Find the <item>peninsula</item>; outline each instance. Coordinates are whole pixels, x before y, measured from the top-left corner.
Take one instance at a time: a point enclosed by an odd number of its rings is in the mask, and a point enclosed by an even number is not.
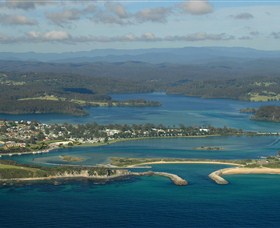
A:
[[[280,156],[278,155],[276,156],[272,156],[265,158],[261,159],[243,160],[219,160],[197,159],[186,159],[164,158],[150,158],[146,159],[142,158],[111,158],[111,165],[114,165],[115,167],[130,168],[139,168],[137,167],[145,168],[144,165],[170,164],[221,164],[233,166],[237,166],[235,168],[234,167],[222,169],[215,171],[208,175],[210,179],[212,179],[216,183],[221,185],[230,183],[222,177],[223,175],[240,174],[280,174]]]
[[[237,167],[235,168],[229,168],[218,170],[209,174],[209,178],[211,179],[218,184],[227,184],[230,183],[221,176],[227,175],[242,174],[280,174],[280,168],[273,168],[261,167],[255,168],[241,167]]]
[[[0,183],[4,185],[12,183],[24,182],[37,181],[54,180],[61,179],[78,179],[82,178],[97,181],[101,181],[106,182],[112,180],[127,178],[135,176],[137,177],[142,176],[161,176],[169,178],[175,185],[182,186],[189,184],[187,181],[175,174],[168,173],[162,172],[154,172],[150,171],[146,172],[131,172],[125,169],[116,169],[101,167],[68,166],[48,167],[38,166],[22,165],[12,161],[8,161],[0,160]]]
[[[2,120],[0,123],[0,141],[4,143],[0,148],[0,156],[7,155],[20,155],[28,153],[39,153],[48,152],[56,148],[83,145],[101,145],[126,140],[131,140],[153,138],[191,137],[223,136],[228,135],[234,135],[238,136],[243,135],[258,135],[258,132],[246,132],[239,129],[227,128],[217,128],[210,126],[206,128],[180,125],[179,127],[168,127],[161,125],[148,124],[132,125],[121,125],[117,124],[111,125],[99,125],[95,123],[90,123],[82,125],[66,124],[46,124],[33,121],[8,121]],[[222,149],[222,147],[206,147],[206,149],[213,150]]]
[[[168,127],[161,125],[148,124],[138,125],[99,125],[95,123],[82,125],[64,124],[44,124],[34,121],[6,121],[0,121],[0,140],[2,145],[0,147],[0,156],[8,156],[28,154],[46,153],[56,148],[86,145],[104,145],[125,140],[130,140],[160,138],[185,137],[234,136],[250,136],[277,135],[280,133],[269,133],[247,132],[242,130],[229,128],[217,128],[210,126],[206,127],[188,127],[181,125],[178,127]],[[20,166],[16,164],[9,164],[1,163],[0,172],[0,177],[3,181],[12,180],[16,181],[39,180],[44,180],[64,178],[84,178],[102,180],[108,180],[122,177],[156,175],[167,177],[176,185],[186,185],[188,182],[174,174],[150,171],[141,173],[131,172],[122,168],[132,168],[158,164],[221,164],[240,167],[238,169],[217,171],[209,175],[215,182],[224,184],[228,183],[220,176],[237,172],[244,173],[265,173],[270,172],[272,168],[277,174],[280,164],[280,155],[270,157],[263,159],[241,160],[208,160],[180,158],[111,158],[110,165],[101,164],[101,167],[61,166],[52,169],[45,167]],[[59,158],[67,162],[82,162],[83,158],[68,155],[64,155]],[[222,146],[202,146],[194,148],[196,150],[224,150]]]

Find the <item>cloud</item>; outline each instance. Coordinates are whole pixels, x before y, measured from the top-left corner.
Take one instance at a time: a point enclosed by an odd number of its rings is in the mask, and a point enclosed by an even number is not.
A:
[[[242,36],[237,39],[241,40],[250,40],[254,39],[250,36]]]
[[[84,12],[85,13],[93,13],[97,11],[97,9],[96,5],[90,4],[92,5],[85,6],[87,7],[83,10]]]
[[[88,36],[72,37],[71,41],[76,43],[89,42],[87,43],[94,42],[104,43],[121,42],[136,42],[157,41],[161,41],[161,38],[157,38],[154,34],[150,32],[147,32],[139,36],[135,35],[131,33],[121,36],[115,36],[111,37],[103,36]]]
[[[36,20],[32,20],[26,17],[27,16],[17,15],[0,15],[0,24],[7,25],[28,25],[30,26],[38,24]]]
[[[110,14],[106,12],[99,12],[91,18],[92,20],[93,21],[97,23],[108,24],[116,24],[123,25],[132,24],[132,22],[131,21],[126,19],[120,18],[118,16]]]
[[[77,20],[80,19],[81,13],[79,10],[73,9],[68,9],[70,10],[65,10],[61,12],[54,13],[50,13],[46,15],[49,20],[56,24],[61,26],[62,25],[71,21]]]
[[[154,22],[159,22],[163,23],[167,21],[166,20],[167,16],[171,14],[171,9],[169,8],[159,7],[161,8],[153,8],[149,9],[149,8],[138,11],[135,15],[136,20],[141,23],[149,21]]]
[[[70,44],[87,43],[103,43],[126,42],[164,42],[162,41],[171,42],[182,41],[188,42],[211,41],[221,41],[234,40],[235,38],[234,36],[223,33],[218,34],[198,33],[189,34],[181,36],[173,36],[175,35],[160,37],[156,36],[153,32],[146,32],[140,35],[136,35],[132,33],[127,34],[119,36],[94,36],[90,35],[86,36],[73,36],[66,32],[54,30],[47,32],[42,33],[42,32],[31,31],[27,33],[23,36],[15,37],[0,35],[0,43],[35,43],[58,42]]]
[[[39,42],[49,42],[58,41],[56,42],[70,41],[71,39],[71,35],[68,33],[64,31],[58,31],[54,30],[52,31],[46,32],[44,33],[33,31],[26,33],[26,37],[22,40],[24,41]]]
[[[104,4],[104,7],[97,7],[96,5],[92,5],[89,9],[85,7],[84,12],[87,13],[92,13],[91,20],[97,23],[109,24],[130,25],[134,25],[143,23],[147,22],[164,23],[167,21],[167,17],[172,14],[172,7],[167,7],[149,8],[141,9],[135,12],[130,12],[120,3],[108,2]]]
[[[132,14],[128,13],[126,9],[123,5],[119,3],[108,2],[103,5],[105,6],[101,8],[94,5],[93,5],[89,8],[87,7],[84,11],[84,13],[87,13],[92,14],[91,20],[97,23],[106,24],[116,24],[123,25],[132,24],[131,17],[132,19]]]
[[[155,36],[156,35],[150,32],[147,32],[142,35],[142,39],[146,41],[159,41],[160,39]]]
[[[121,18],[127,18],[129,15],[127,11],[124,6],[119,3],[114,3],[110,2],[106,4],[105,5],[107,9],[118,17]]]
[[[207,1],[209,0],[203,0],[199,1],[195,0],[190,0],[190,1],[179,4],[179,6],[184,12],[189,13],[195,15],[199,15],[208,14],[213,12],[213,8],[211,4]]]
[[[183,36],[171,36],[159,37],[154,34],[155,33],[150,32],[146,32],[141,35],[135,35],[132,33],[127,34],[122,36],[114,36],[110,37],[106,36],[87,36],[73,37],[69,37],[71,41],[75,43],[88,42],[98,42],[102,43],[115,42],[156,42],[167,41],[171,42],[176,41],[186,41],[190,42],[203,41],[223,41],[232,40],[236,38],[232,35],[228,35],[224,33],[217,34],[199,33],[190,34]]]
[[[275,39],[280,39],[280,32],[273,32],[269,35]]]
[[[245,13],[241,13],[236,15],[231,15],[232,18],[240,20],[247,20],[252,19],[255,17],[251,14],[246,12]]]
[[[2,34],[0,34],[0,43],[5,44],[14,43],[18,41],[16,37],[13,37]]]
[[[256,36],[260,35],[260,32],[256,31],[251,31],[249,34],[252,36]]]
[[[10,8],[16,8],[20,9],[25,10],[35,9],[37,5],[44,5],[52,3],[52,1],[48,0],[16,0],[6,0],[5,5]],[[55,2],[54,0],[53,3]]]

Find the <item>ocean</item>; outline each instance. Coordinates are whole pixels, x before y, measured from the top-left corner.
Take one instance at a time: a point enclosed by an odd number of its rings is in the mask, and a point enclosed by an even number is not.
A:
[[[131,227],[280,227],[280,175],[238,175],[224,176],[231,183],[227,185],[218,185],[208,178],[208,174],[214,171],[229,166],[223,165],[195,164],[168,165],[154,165],[151,169],[155,171],[161,171],[174,173],[184,178],[190,183],[186,186],[176,186],[169,179],[162,177],[136,177],[105,183],[97,183],[93,181],[84,180],[49,182],[41,182],[0,187],[0,227]],[[279,136],[247,137],[236,137],[179,138],[169,139],[156,139],[122,142],[101,147],[83,147],[60,149],[47,154],[12,157],[16,161],[25,163],[46,165],[67,164],[59,159],[59,155],[68,154],[85,158],[79,165],[94,165],[100,163],[108,162],[110,157],[170,157],[191,158],[236,159],[257,158],[276,154],[280,147]],[[30,116],[26,115],[16,116],[1,115],[0,118],[21,119],[25,118],[36,119],[45,122],[61,122],[82,123],[93,121],[104,124],[112,122],[121,123],[138,123],[151,122],[167,124],[171,126],[182,123],[189,125],[189,123],[219,126],[224,126],[263,131],[279,131],[280,124],[254,121],[249,119],[249,114],[239,114],[239,109],[245,107],[254,107],[261,104],[221,99],[205,99],[159,94],[152,94],[140,95],[132,94],[115,96],[120,99],[143,98],[150,100],[159,100],[164,105],[154,108],[104,108],[90,109],[91,115],[82,118],[57,115]],[[193,149],[200,146],[220,146],[225,149],[221,151],[200,151]]]
[[[189,181],[189,186],[175,186],[168,179],[161,177],[142,177],[103,184],[98,184],[88,181],[74,181],[54,185],[45,183],[21,186],[1,187],[0,191],[1,211],[0,221],[1,227],[125,227],[279,227],[280,221],[279,215],[280,207],[280,197],[279,193],[280,179],[277,175],[240,175],[226,177],[231,183],[225,186],[216,185],[206,176],[210,172],[225,167],[220,165],[167,165],[155,169],[175,172]]]

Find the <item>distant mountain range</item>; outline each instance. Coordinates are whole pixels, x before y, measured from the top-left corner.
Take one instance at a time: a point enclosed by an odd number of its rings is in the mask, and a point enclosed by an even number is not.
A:
[[[265,51],[248,48],[226,47],[186,47],[184,48],[170,48],[148,49],[136,49],[132,50],[118,49],[99,49],[88,51],[57,53],[38,53],[32,52],[22,53],[0,52],[0,60],[41,62],[72,63],[83,63],[106,62],[112,63],[113,62],[125,62],[130,61],[143,62],[155,64],[164,63],[189,64],[197,64],[223,60],[224,61],[228,60],[229,61],[241,62],[244,60],[273,59],[280,58],[280,51]]]

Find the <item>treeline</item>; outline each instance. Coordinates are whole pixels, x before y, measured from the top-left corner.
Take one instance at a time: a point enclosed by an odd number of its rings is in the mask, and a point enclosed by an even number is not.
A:
[[[19,100],[21,101],[13,100],[5,100],[1,101],[0,99],[1,104],[0,105],[0,111],[1,113],[12,114],[32,114],[53,113],[58,113],[69,114],[79,116],[85,115],[87,114],[83,109],[82,107],[76,104],[69,102],[65,101],[41,100]]]
[[[263,106],[259,108],[258,108],[255,113],[252,117],[252,119],[256,120],[269,121],[276,122],[280,122],[280,106]]]
[[[93,104],[90,102],[107,102],[109,107],[114,101],[116,105],[147,106],[159,106],[156,103],[140,100],[125,102],[116,102],[107,94],[112,93],[128,93],[132,92],[141,93],[152,92],[153,90],[150,85],[145,85],[142,83],[131,81],[124,81],[108,77],[104,78],[85,76],[70,74],[44,73],[0,73],[0,113],[14,114],[53,113],[59,113],[75,115],[85,115],[86,113],[83,108],[85,106],[98,106],[98,104]]]
[[[276,63],[270,67],[269,62],[262,68],[254,63],[246,66],[239,63],[233,64],[221,62],[198,65],[158,64],[151,64],[139,62],[79,64],[61,64],[17,62],[8,62],[1,67],[2,62],[0,60],[0,71],[2,68],[2,73],[0,73],[0,113],[44,113],[55,112],[72,114],[77,115],[83,115],[84,113],[82,106],[89,105],[97,105],[90,102],[97,101],[108,102],[108,106],[113,101],[109,94],[124,93],[145,93],[161,91],[165,91],[171,94],[179,94],[191,96],[199,96],[205,98],[227,98],[243,100],[257,100],[260,98],[266,100],[280,100],[280,82],[279,71],[276,71]],[[36,98],[40,101],[25,102],[24,100]],[[151,103],[141,103],[145,106],[154,105]],[[142,106],[139,102],[134,106]]]
[[[64,175],[65,173],[70,174],[76,175],[81,174],[81,172],[86,170],[90,176],[98,176],[109,177],[118,173],[126,173],[126,170],[118,170],[101,167],[85,167],[79,166],[75,167],[71,166],[66,166],[48,167],[35,165],[19,164],[13,161],[5,160],[0,160],[0,179],[23,178],[30,178],[43,177]],[[1,165],[5,165],[2,168]]]
[[[227,79],[213,80],[195,80],[184,83],[168,88],[167,91],[170,93],[178,93],[187,95],[192,96],[199,96],[205,98],[228,98],[242,100],[248,100],[255,95],[258,96],[268,96],[271,100],[279,98],[276,96],[280,94],[280,77],[250,77],[246,78]]]

